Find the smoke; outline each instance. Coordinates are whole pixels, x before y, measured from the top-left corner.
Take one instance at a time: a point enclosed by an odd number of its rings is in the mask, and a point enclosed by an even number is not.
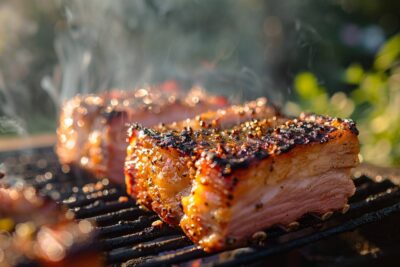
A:
[[[64,2],[64,12],[67,28],[58,35],[55,43],[62,79],[56,81],[46,78],[41,84],[52,97],[62,102],[78,93],[89,93],[108,90],[114,88],[130,88],[159,83],[170,79],[177,80],[186,88],[195,84],[200,85],[213,92],[226,94],[234,98],[252,98],[265,94],[265,85],[270,83],[265,64],[265,54],[263,29],[264,5],[262,1],[256,1],[251,4],[241,1],[189,1],[179,0],[147,1],[143,0],[133,1],[114,1],[100,0],[74,1]]]
[[[15,99],[9,90],[8,90],[0,71],[0,95],[2,99],[0,99],[1,106],[1,110],[4,115],[0,117],[0,135],[7,135],[14,134],[23,135],[27,135],[25,121],[16,113],[17,107]]]
[[[298,62],[309,62],[308,67],[312,68],[313,59],[318,56],[313,48],[318,32],[300,16],[319,13],[315,10],[304,12],[313,6],[301,1],[289,0],[284,2],[256,0],[249,1],[209,0],[196,1],[174,0],[137,0],[133,1],[85,0],[60,0],[51,2],[40,0],[32,0],[27,4],[22,0],[0,3],[0,22],[5,26],[0,29],[0,81],[5,80],[0,86],[0,115],[7,119],[4,124],[16,129],[16,124],[30,132],[54,131],[57,119],[57,112],[64,101],[78,94],[94,93],[114,89],[129,89],[161,83],[170,80],[177,81],[184,89],[199,85],[214,93],[226,95],[236,102],[267,95],[275,103],[282,104],[290,90],[291,79],[303,66]]]

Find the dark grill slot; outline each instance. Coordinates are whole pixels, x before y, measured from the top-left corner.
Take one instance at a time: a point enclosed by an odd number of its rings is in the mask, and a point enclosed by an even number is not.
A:
[[[369,177],[365,176],[362,176],[354,180],[354,183],[357,188],[364,184],[368,184],[372,181],[371,180]]]
[[[265,243],[215,254],[208,254],[195,246],[183,235],[180,229],[172,228],[162,223],[156,222],[159,218],[152,212],[139,208],[133,200],[127,199],[124,190],[120,187],[111,185],[107,180],[98,181],[84,176],[76,177],[73,171],[58,164],[55,156],[51,149],[40,149],[28,154],[9,153],[0,155],[0,160],[5,163],[5,167],[8,173],[12,173],[24,177],[43,193],[50,196],[67,205],[78,219],[89,218],[97,223],[98,237],[98,243],[103,248],[107,262],[112,265],[137,266],[155,266],[177,264],[189,261],[195,265],[216,266],[236,266],[241,264],[245,265],[275,254],[283,252],[312,243],[325,238],[356,229],[363,225],[380,221],[389,216],[400,211],[400,189],[388,179],[378,183],[366,176],[362,176],[354,180],[357,189],[355,194],[350,200],[350,207],[346,213],[335,212],[329,219],[324,220],[319,216],[309,214],[300,219],[298,229],[286,229],[282,227],[273,227],[267,230],[267,239]]]

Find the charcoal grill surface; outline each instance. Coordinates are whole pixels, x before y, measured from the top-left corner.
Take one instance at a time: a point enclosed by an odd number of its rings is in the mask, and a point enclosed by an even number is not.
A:
[[[323,220],[319,216],[307,215],[299,220],[299,226],[292,230],[276,227],[266,230],[267,237],[266,241],[246,247],[215,254],[207,254],[189,241],[179,229],[156,223],[158,217],[153,213],[139,208],[132,199],[127,198],[123,188],[111,184],[107,179],[99,180],[91,179],[90,175],[80,172],[59,164],[52,148],[47,147],[33,150],[9,152],[0,154],[0,161],[3,169],[9,177],[22,178],[37,188],[42,193],[65,205],[74,212],[77,219],[90,219],[96,222],[98,233],[98,241],[104,252],[106,262],[110,265],[121,266],[166,266],[174,264],[181,264],[185,266],[231,266],[246,265],[306,245],[311,244],[323,239],[356,229],[364,225],[380,221],[400,211],[400,188],[389,180],[382,179],[378,181],[362,175],[354,180],[357,187],[356,193],[350,200],[349,210],[344,214],[337,212],[327,220]]]

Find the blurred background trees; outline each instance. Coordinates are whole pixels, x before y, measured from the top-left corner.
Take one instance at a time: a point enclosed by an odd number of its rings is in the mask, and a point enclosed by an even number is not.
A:
[[[301,111],[309,111],[337,116],[351,117],[357,121],[361,132],[362,156],[366,160],[385,165],[400,165],[400,67],[400,2],[388,0],[335,0],[323,1],[309,0],[299,1],[247,0],[195,1],[174,0],[122,1],[92,0],[83,1],[3,0],[0,4],[0,97],[0,134],[4,136],[54,131],[59,107],[63,100],[77,93],[86,93],[119,88],[131,88],[175,79],[186,88],[198,83],[211,91],[228,95],[235,101],[266,95],[290,113],[295,114]]]

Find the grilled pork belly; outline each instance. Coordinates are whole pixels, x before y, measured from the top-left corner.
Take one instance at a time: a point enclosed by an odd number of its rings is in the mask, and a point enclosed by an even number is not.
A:
[[[127,124],[137,122],[147,127],[160,123],[167,123],[192,117],[197,114],[225,106],[227,102],[225,98],[207,95],[201,89],[194,89],[186,94],[175,91],[165,91],[157,89],[141,89],[127,92],[113,91],[96,95],[77,96],[66,103],[63,107],[60,117],[59,126],[57,131],[58,139],[56,150],[61,163],[76,165],[82,167],[100,178],[106,177],[117,183],[123,183],[124,179],[123,169],[127,144],[126,138]]]
[[[228,129],[205,128],[198,130],[185,129],[181,131],[169,131],[165,132],[141,128],[131,149],[138,157],[133,178],[140,177],[140,173],[154,173],[145,186],[136,188],[136,196],[149,202],[143,201],[146,207],[150,201],[152,208],[170,223],[168,214],[174,214],[174,204],[161,202],[166,199],[161,197],[155,200],[160,201],[161,211],[154,205],[154,192],[175,194],[184,211],[179,210],[180,225],[188,237],[208,251],[214,251],[241,244],[255,232],[277,224],[287,225],[309,212],[322,214],[343,208],[355,189],[350,177],[350,169],[358,164],[359,145],[355,125],[352,121],[313,115],[303,115],[295,119],[276,117],[248,121]],[[127,160],[128,175],[133,165]],[[163,162],[157,166],[154,161]]]
[[[0,244],[9,244],[0,248],[2,256],[0,263],[1,266],[18,266],[24,262],[28,261],[35,264],[35,266],[103,266],[100,252],[93,247],[93,227],[91,223],[87,221],[76,222],[67,211],[48,198],[39,196],[34,188],[29,186],[25,186],[16,188],[17,187],[0,188],[0,229],[3,234],[0,234]]]
[[[125,165],[126,182],[128,194],[134,197],[142,205],[157,212],[165,221],[171,224],[178,224],[183,214],[181,203],[181,198],[189,193],[195,173],[194,161],[196,157],[195,153],[185,151],[185,145],[180,149],[167,144],[169,137],[173,138],[180,131],[180,137],[189,141],[194,131],[211,131],[222,130],[252,119],[263,118],[273,118],[280,115],[278,110],[267,102],[266,98],[261,98],[243,105],[236,105],[223,109],[202,114],[193,119],[155,127],[148,129],[138,125],[130,128],[128,154]],[[199,139],[199,149],[202,149],[202,141]],[[161,136],[166,136],[162,141]]]

